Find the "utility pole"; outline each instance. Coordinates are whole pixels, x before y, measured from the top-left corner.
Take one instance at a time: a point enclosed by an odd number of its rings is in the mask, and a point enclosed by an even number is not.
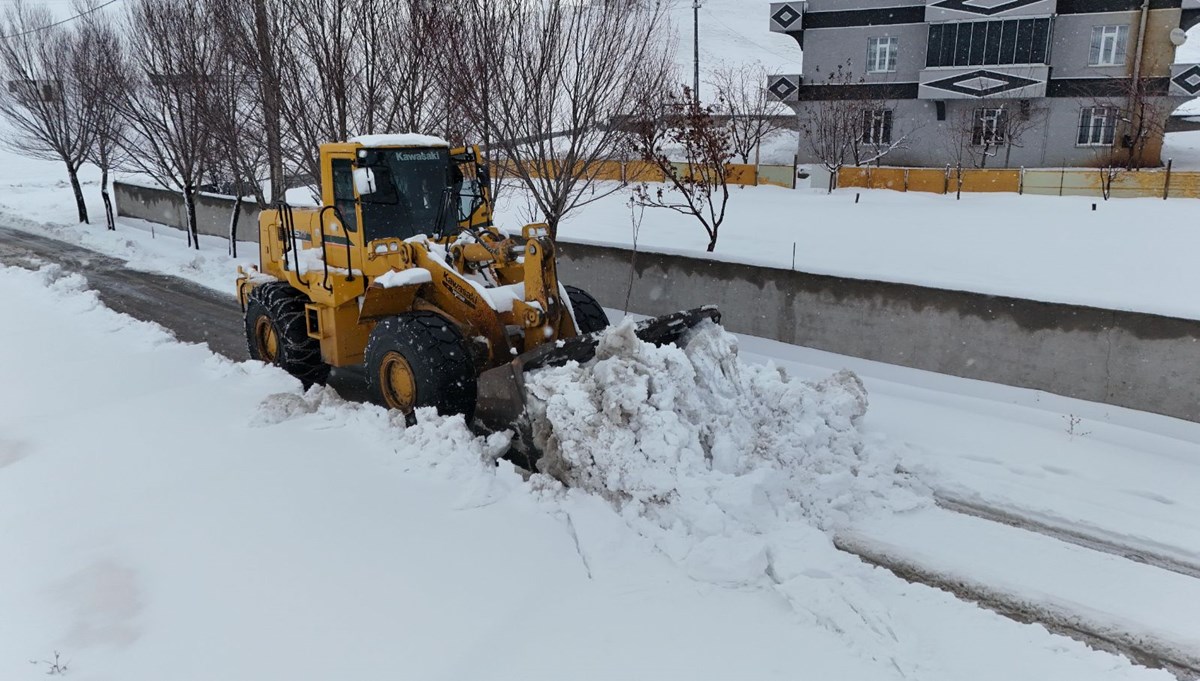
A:
[[[698,17],[698,12],[701,5],[701,0],[693,0],[694,30],[694,77],[693,96],[694,104],[699,108],[700,71],[699,68],[699,40]]]

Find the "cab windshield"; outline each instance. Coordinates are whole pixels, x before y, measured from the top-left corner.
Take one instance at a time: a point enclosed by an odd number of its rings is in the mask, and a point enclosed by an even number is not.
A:
[[[400,149],[367,149],[359,153],[358,166],[372,169],[374,175],[375,192],[361,196],[362,223],[367,241],[385,238],[405,239],[421,234],[438,237],[457,233],[463,177],[456,163],[451,162],[447,148],[404,148]]]

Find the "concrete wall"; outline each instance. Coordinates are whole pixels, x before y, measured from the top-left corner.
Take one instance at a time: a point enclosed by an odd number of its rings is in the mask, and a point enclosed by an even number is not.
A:
[[[120,182],[115,182],[114,193],[117,215],[142,219],[183,229],[185,220],[183,197],[177,192]],[[200,234],[228,238],[230,217],[234,202],[231,197],[201,193],[196,196],[197,229]],[[252,201],[243,204],[238,225],[238,241],[258,241],[258,209]]]
[[[1061,304],[1052,304],[905,285],[839,278],[661,254],[639,253],[632,268],[635,278],[630,310],[650,316],[711,303],[721,307],[726,327],[733,331],[878,361],[1022,387],[1200,421],[1200,322]],[[563,280],[589,290],[603,304],[619,308],[624,302],[631,265],[629,251],[561,242],[558,269]]]

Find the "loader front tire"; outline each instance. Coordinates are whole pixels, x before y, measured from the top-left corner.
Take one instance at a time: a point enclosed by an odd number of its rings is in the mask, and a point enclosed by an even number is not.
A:
[[[365,353],[368,386],[376,403],[404,412],[411,424],[416,408],[433,407],[442,415],[464,414],[469,422],[473,415],[477,389],[476,372],[467,343],[457,327],[439,314],[427,311],[416,311],[379,320],[370,335]]]
[[[319,341],[308,337],[305,319],[305,295],[283,282],[269,282],[255,287],[248,295],[245,316],[245,327],[250,357],[279,367],[300,380],[306,389],[314,384],[324,384],[330,372],[330,366],[322,360]]]
[[[582,289],[568,285],[564,286],[574,313],[574,317],[579,327],[579,334],[586,334],[602,330],[608,327],[610,323],[603,308],[594,297]]]

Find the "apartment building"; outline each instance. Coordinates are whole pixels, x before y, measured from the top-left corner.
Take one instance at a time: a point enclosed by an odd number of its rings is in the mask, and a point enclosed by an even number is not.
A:
[[[1175,64],[1175,49],[1186,40],[1185,30],[1200,22],[1200,0],[923,0],[793,0],[770,5],[770,29],[794,37],[804,52],[803,74],[770,76],[767,87],[772,97],[791,105],[810,135],[818,122],[838,115],[854,117],[856,155],[859,160],[887,152],[879,161],[888,165],[941,166],[948,164],[1042,167],[1124,164],[1131,158],[1139,165],[1160,165],[1165,120],[1179,105],[1200,94],[1200,64]],[[822,153],[801,138],[798,149],[801,162],[820,162]]]

